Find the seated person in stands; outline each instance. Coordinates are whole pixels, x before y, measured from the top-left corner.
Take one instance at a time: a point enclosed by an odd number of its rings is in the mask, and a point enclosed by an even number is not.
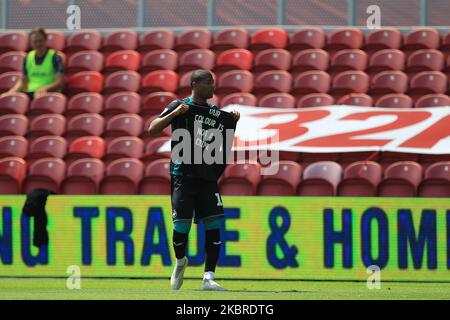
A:
[[[63,71],[64,73],[62,58],[58,55],[56,51],[47,47],[47,35],[44,29],[40,28],[34,28],[29,35],[30,40],[30,44],[33,50],[28,53],[24,62],[22,78],[18,81],[14,87],[4,94],[13,94],[19,92],[25,92],[31,99],[40,97],[48,92],[60,92],[62,89],[64,81]]]

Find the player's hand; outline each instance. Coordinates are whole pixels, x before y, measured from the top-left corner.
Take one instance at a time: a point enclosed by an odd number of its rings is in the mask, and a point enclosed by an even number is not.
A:
[[[235,110],[234,110],[230,112],[231,115],[236,122],[240,120],[240,113]]]
[[[175,109],[174,114],[177,116],[185,113],[189,110],[189,106],[185,104],[182,104],[180,105]]]
[[[47,92],[47,90],[43,88],[39,89],[34,92],[34,98],[36,99],[46,94]]]

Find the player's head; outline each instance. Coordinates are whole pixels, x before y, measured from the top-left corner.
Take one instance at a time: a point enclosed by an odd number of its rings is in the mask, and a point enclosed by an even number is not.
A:
[[[212,98],[214,93],[214,79],[211,71],[199,69],[201,70],[196,70],[192,73],[190,81],[191,87],[196,96],[206,99]]]
[[[43,28],[35,28],[30,32],[29,36],[30,40],[30,44],[33,49],[38,51],[46,49],[47,45],[47,34]]]

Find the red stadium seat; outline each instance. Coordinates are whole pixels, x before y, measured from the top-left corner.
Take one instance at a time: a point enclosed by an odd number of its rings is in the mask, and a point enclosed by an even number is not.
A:
[[[28,125],[28,118],[23,115],[19,114],[9,114],[0,116],[0,137],[11,135],[23,136],[27,133]]]
[[[330,94],[333,95],[336,100],[345,95],[351,93],[366,93],[369,88],[369,76],[365,73],[361,71],[345,71],[335,76],[333,80],[333,87]]]
[[[377,100],[376,107],[400,108],[412,108],[414,103],[412,99],[407,95],[399,93],[399,94],[395,93],[393,94],[388,94],[381,97]]]
[[[104,109],[102,113],[106,120],[108,120],[115,115],[127,113],[135,114],[139,113],[140,109],[141,101],[141,96],[134,92],[120,92],[112,95],[108,97],[105,101]]]
[[[100,93],[103,87],[104,79],[103,75],[98,72],[92,71],[82,71],[71,76],[67,83],[67,91],[72,95],[83,92],[95,92]]]
[[[354,28],[348,28],[336,31],[331,34],[328,38],[328,43],[324,49],[329,52],[331,57],[337,52],[344,49],[360,49],[364,44],[364,35],[362,31],[358,29]]]
[[[379,73],[372,78],[370,87],[369,94],[374,98],[375,102],[382,96],[391,93],[405,93],[408,88],[408,78],[406,74],[401,71],[384,71]]]
[[[297,187],[301,179],[302,169],[301,165],[295,162],[291,161],[281,161],[273,164],[266,170],[273,170],[275,174],[263,175],[258,187],[257,191],[257,195],[264,196],[295,196],[296,194]]]
[[[96,136],[84,136],[76,139],[71,142],[69,149],[69,153],[66,155],[65,160],[68,165],[79,159],[90,158],[94,158],[99,159],[103,158],[105,153],[106,145],[105,141],[101,138]]]
[[[141,158],[140,160],[146,165],[147,165],[152,162],[159,159],[170,158],[171,156],[171,152],[159,152],[159,149],[165,144],[171,140],[170,137],[165,136],[167,137],[161,137],[155,138],[151,140],[146,144],[144,154]]]
[[[296,102],[295,98],[291,95],[287,93],[273,93],[263,96],[259,101],[258,106],[263,107],[284,108],[295,108],[295,102]]]
[[[440,51],[443,52],[444,55],[447,59],[450,53],[450,30],[448,33],[443,36],[443,40],[442,44],[440,48]]]
[[[66,111],[67,97],[60,93],[52,92],[53,93],[48,93],[33,100],[31,103],[29,111],[28,110],[27,115],[31,120],[35,117],[44,114],[48,114],[53,113],[58,114],[62,114]]]
[[[120,114],[111,118],[108,122],[103,136],[105,140],[110,141],[117,137],[126,136],[133,136],[137,137],[142,133],[142,129],[144,124],[142,119],[139,115],[135,114]]]
[[[444,68],[444,55],[440,51],[433,49],[421,49],[423,50],[418,50],[414,52],[409,56],[406,69],[406,73],[410,75],[416,74],[423,71],[442,71]]]
[[[390,152],[382,152],[380,153],[379,154],[379,158],[377,162],[385,169],[389,166],[397,162],[407,161],[411,161],[418,162],[419,160],[419,155],[417,154],[412,153]]]
[[[15,71],[18,72],[18,71],[22,71],[23,67],[24,59],[25,61],[26,54],[25,52],[17,51],[10,51],[12,52],[7,52],[0,55],[0,73]]]
[[[90,159],[81,159],[77,160],[68,166],[67,172],[67,176],[61,184],[60,190],[62,194],[71,195],[94,195],[98,193],[98,187],[100,182],[104,175],[105,167],[101,160],[92,158]]]
[[[252,70],[253,73],[257,74],[261,73],[265,71],[274,70],[284,70],[286,71],[290,69],[292,56],[289,51],[282,49],[267,49],[257,53],[255,56],[254,66]]]
[[[172,132],[171,130],[171,126],[167,126],[159,135],[153,136],[148,135],[148,131],[150,124],[157,116],[153,116],[147,119],[146,119],[140,138],[144,141],[144,145],[146,145],[151,141],[155,140],[159,137],[170,137]]]
[[[0,97],[0,115],[11,114],[24,114],[27,112],[29,104],[29,98],[26,94],[22,93],[17,93],[1,96]]]
[[[165,91],[174,93],[178,89],[179,75],[171,70],[159,70],[151,72],[144,77],[142,81],[142,85],[141,94],[147,94],[160,91]]]
[[[66,45],[65,36],[63,32],[55,31],[48,31],[47,34],[47,46],[52,49],[56,51],[63,51]]]
[[[248,163],[239,163],[231,164],[227,166],[224,172],[223,177],[219,182],[219,188],[222,195],[249,196],[256,194],[257,186],[261,179],[261,169],[260,165],[256,162],[252,162]]]
[[[317,107],[327,106],[331,106],[335,104],[334,98],[331,96],[327,94],[323,93],[312,93],[304,96],[297,101],[297,103],[296,107],[298,108]]]
[[[80,137],[87,136],[101,136],[103,132],[104,128],[104,119],[101,115],[92,113],[87,113],[85,114],[81,114],[74,117],[68,122],[67,128],[65,136],[69,143]]]
[[[217,62],[214,71],[222,73],[231,70],[250,70],[253,65],[253,53],[248,50],[244,49],[231,49],[220,53],[217,58]]]
[[[98,93],[90,92],[85,93],[81,93],[74,96],[70,99],[68,103],[67,108],[65,115],[67,118],[71,118],[80,114],[85,113],[101,113],[103,106],[104,100],[103,96]]]
[[[180,97],[185,97],[191,94],[192,91],[190,79],[193,72],[193,70],[182,75],[179,79],[178,89],[176,91],[176,95]]]
[[[124,70],[137,71],[139,70],[141,63],[141,55],[137,51],[129,50],[122,50],[113,52],[106,58],[105,65],[103,69],[103,72],[106,76],[115,72]]]
[[[2,74],[0,74],[0,94],[1,94],[8,91],[15,86],[15,85],[21,78],[23,73],[19,72],[12,71],[10,72],[6,72]]]
[[[405,64],[405,56],[403,52],[397,49],[385,49],[374,53],[370,59],[369,65],[366,71],[369,75],[373,76],[383,71],[387,71],[391,70],[398,71],[403,71]]]
[[[0,54],[10,51],[27,51],[29,42],[28,41],[28,36],[25,32],[21,32],[13,31],[12,32],[8,32],[6,33],[0,34]]]
[[[222,97],[230,93],[243,92],[243,93],[250,92],[253,88],[254,77],[252,73],[248,71],[244,70],[231,70],[221,75],[218,79],[216,88],[215,93]]]
[[[325,46],[327,39],[325,32],[321,28],[309,27],[308,28],[304,28],[296,32],[291,35],[288,47],[287,47],[289,51],[293,52],[297,52],[308,49],[321,49]]]
[[[362,93],[352,93],[347,95],[346,95],[339,99],[340,100],[336,103],[339,105],[359,106],[364,107],[370,107],[374,105],[372,97],[366,94]]]
[[[281,93],[290,93],[292,86],[292,76],[287,71],[279,70],[272,70],[270,71],[266,71],[262,73],[256,77],[254,87],[252,93],[257,97],[265,94],[278,92]]]
[[[65,74],[69,75],[69,76],[82,71],[93,71],[100,72],[103,68],[104,58],[102,54],[96,51],[82,51],[75,53],[70,57],[68,62],[68,66],[65,70]]]
[[[106,78],[104,87],[102,93],[106,96],[119,92],[127,91],[130,92],[138,92],[140,87],[141,77],[139,73],[132,71],[126,70],[128,71],[118,71],[111,74]]]
[[[109,143],[106,151],[106,155],[102,158],[106,165],[107,165],[113,161],[122,158],[133,158],[140,159],[143,155],[144,146],[143,142],[140,138],[131,136],[124,137],[120,137],[116,138]]]
[[[383,170],[381,166],[377,163],[372,161],[361,161],[350,164],[344,171],[343,178],[338,186],[337,196],[354,197],[375,197],[378,184],[379,184],[382,178]]]
[[[5,136],[0,138],[0,158],[11,157],[25,158],[28,150],[28,140],[21,136]]]
[[[336,53],[331,60],[331,64],[329,70],[328,68],[328,73],[333,76],[341,72],[351,70],[355,70],[364,71],[367,66],[368,58],[367,54],[363,51],[359,49],[345,49]]]
[[[420,154],[417,160],[422,166],[425,172],[431,166],[436,163],[446,161],[450,161],[450,155],[448,154]]]
[[[66,165],[64,161],[60,159],[54,158],[45,158],[35,161],[29,168],[29,172],[28,176],[24,179],[23,184],[23,193],[27,194],[36,189],[41,188],[53,191],[54,192],[59,193],[59,187],[61,183],[65,176],[66,169]]]
[[[173,31],[164,29],[159,29],[157,30],[153,30],[146,33],[141,37],[139,46],[138,51],[144,54],[150,52],[154,50],[165,49],[172,49],[174,46],[176,37]]]
[[[216,58],[214,52],[208,49],[195,49],[184,52],[181,56],[180,55],[177,71],[180,75],[185,73],[191,71],[199,69],[212,70],[214,67]]]
[[[422,179],[422,168],[420,164],[412,161],[395,162],[385,169],[384,179],[380,183],[378,187],[377,194],[378,196],[387,197],[415,197],[417,192],[417,188]]]
[[[234,49],[243,49],[247,48],[249,40],[249,35],[247,30],[243,28],[233,28],[231,29],[227,29],[219,32],[214,36],[214,40],[212,45],[211,50],[217,53],[223,52],[227,50]]]
[[[448,84],[447,77],[442,72],[436,71],[425,71],[416,75],[411,79],[410,84],[410,88],[407,93],[415,100],[422,96],[429,94],[444,94],[448,88]]]
[[[137,193],[139,183],[143,176],[144,168],[143,164],[139,160],[130,158],[124,158],[113,161],[107,168],[105,177],[102,180],[100,186],[99,194],[120,195],[132,195]]]
[[[59,114],[45,114],[35,118],[31,121],[29,131],[26,137],[30,140],[33,140],[40,137],[45,136],[62,136],[65,131],[66,125],[66,121],[65,117]],[[28,141],[31,143],[33,141]]]
[[[386,49],[398,49],[402,46],[403,37],[400,31],[396,28],[383,28],[381,29],[375,30],[369,33],[366,38],[366,45],[362,48],[370,55],[371,55],[378,51]]]
[[[139,114],[144,118],[148,118],[149,116],[158,115],[163,111],[168,104],[177,99],[176,95],[170,92],[155,92],[146,96],[144,99],[142,108]]]
[[[257,104],[257,100],[255,96],[253,94],[249,93],[233,93],[223,97],[220,103],[222,107],[224,107],[228,105],[235,104],[251,106],[256,106]]]
[[[17,157],[7,157],[0,159],[0,194],[4,195],[9,194],[21,194],[22,184],[23,180],[26,174],[27,166],[26,162],[22,159]]]
[[[297,97],[304,96],[311,93],[327,93],[330,89],[331,85],[331,79],[329,74],[324,71],[314,70],[301,73],[294,79],[293,88],[291,94]]]
[[[297,194],[300,196],[335,196],[339,182],[340,182],[342,174],[342,167],[337,163],[329,161],[321,161],[308,165],[303,172],[303,178],[298,187]]]
[[[159,49],[161,50],[156,50],[146,53],[143,57],[141,64],[140,72],[143,76],[150,72],[158,70],[175,70],[178,65],[178,54],[174,51],[170,49]]]
[[[303,153],[299,153],[298,155],[298,159],[294,160],[298,162],[305,168],[309,165],[318,162],[328,161],[337,162],[339,161],[339,153],[318,153],[307,152]]]
[[[422,97],[417,100],[415,104],[415,108],[422,108],[435,107],[450,106],[450,97],[444,94],[430,94]]]
[[[273,48],[280,49],[285,49],[289,41],[289,37],[287,32],[283,28],[274,27],[270,28],[261,29],[257,31],[251,36],[251,40],[249,50],[254,51],[260,51]]]
[[[367,151],[365,152],[345,152],[340,154],[339,157],[339,162],[342,167],[344,170],[350,165],[357,162],[377,162],[379,165],[378,161],[379,157],[379,152],[375,151]]]
[[[73,35],[68,36],[65,51],[67,53],[72,54],[76,52],[89,50],[93,51],[97,51],[100,49],[102,38],[101,34],[97,31],[82,31],[71,34]]]
[[[141,182],[139,186],[139,194],[144,195],[171,195],[170,159],[160,159],[154,161],[146,166],[145,175]]]
[[[300,73],[313,70],[327,71],[329,64],[329,54],[325,51],[321,49],[308,49],[299,52],[294,55],[292,62],[292,66],[290,70],[291,74],[295,77]]]
[[[438,49],[440,45],[440,40],[441,40],[439,32],[433,28],[422,28],[417,30],[411,31],[409,34],[405,35],[404,42],[402,49],[408,57],[412,52],[422,49]]]
[[[207,29],[192,29],[182,33],[177,37],[176,44],[174,50],[178,52],[184,52],[195,49],[209,49],[211,45],[212,41],[212,33]]]
[[[59,136],[44,136],[34,140],[30,145],[30,150],[26,159],[29,165],[30,164],[40,159],[49,157],[63,159],[67,152],[67,143],[65,139]]]
[[[122,30],[124,31],[116,31],[109,34],[104,37],[102,46],[99,50],[107,55],[113,52],[121,50],[134,50],[137,48],[139,40],[138,35],[135,31],[127,30],[128,31]]]
[[[435,163],[426,169],[424,178],[420,184],[418,190],[418,197],[427,197],[450,198],[450,163],[449,161]]]

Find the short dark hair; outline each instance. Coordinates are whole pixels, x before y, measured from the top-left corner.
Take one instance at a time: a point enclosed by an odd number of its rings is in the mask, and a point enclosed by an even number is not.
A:
[[[211,72],[207,70],[202,69],[198,69],[193,72],[191,76],[190,81],[191,87],[194,81],[195,82],[200,82],[204,80],[212,79],[213,77]]]
[[[33,28],[30,33],[29,36],[30,37],[35,34],[39,34],[43,35],[46,40],[47,40],[48,37],[46,32],[44,28],[36,27],[37,28]]]

